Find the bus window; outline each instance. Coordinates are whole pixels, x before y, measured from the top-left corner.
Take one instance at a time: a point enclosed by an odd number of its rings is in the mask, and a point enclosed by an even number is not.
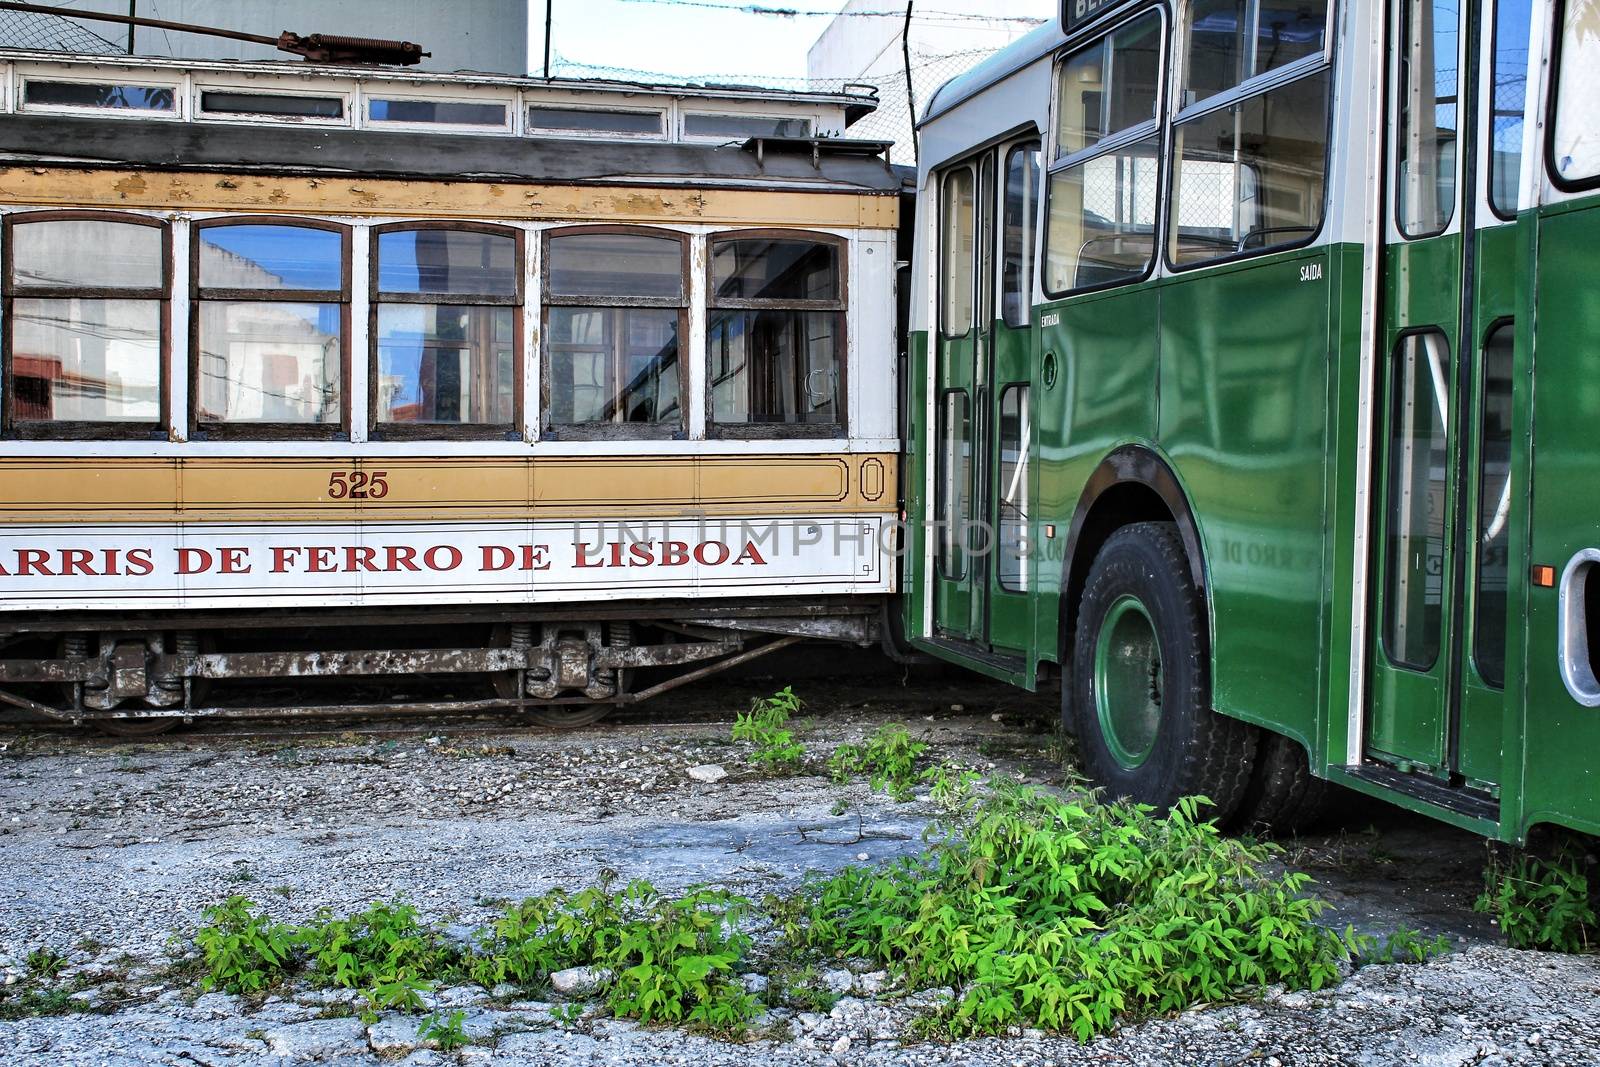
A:
[[[1057,128],[1055,156],[1058,160],[1085,150],[1114,133],[1155,119],[1161,68],[1161,17],[1153,11],[1072,55],[1059,66],[1057,77]]]
[[[1432,331],[1403,337],[1392,360],[1387,498],[1388,502],[1383,623],[1384,646],[1392,663],[1423,672],[1432,669],[1440,650],[1444,578],[1444,529],[1446,503],[1448,412],[1451,366],[1447,341],[1442,333]]]
[[[1491,122],[1490,203],[1496,213],[1506,218],[1514,216],[1519,202],[1527,79],[1531,0],[1497,0],[1493,35]]]
[[[946,337],[962,337],[968,333],[973,323],[974,303],[974,284],[975,211],[974,176],[971,168],[963,167],[948,173],[944,179],[941,244],[942,278],[942,330]]]
[[[1483,351],[1478,499],[1477,561],[1475,582],[1474,659],[1480,676],[1492,686],[1503,686],[1507,614],[1507,594],[1512,424],[1512,365],[1514,330],[1511,323],[1502,323],[1490,332]]]
[[[964,547],[965,533],[965,516],[969,514],[969,496],[971,484],[971,434],[968,398],[964,391],[952,390],[945,392],[939,414],[938,457],[936,513],[938,517],[938,570],[943,577],[953,579],[964,578],[966,568]]]
[[[1029,385],[1020,384],[1007,387],[1001,394],[998,430],[999,434],[999,456],[998,479],[999,497],[997,543],[997,577],[1001,588],[1021,592],[1027,589],[1026,557],[1027,553],[1029,504],[1028,495],[1028,453],[1030,437]]]
[[[1292,0],[1192,0],[1185,35],[1188,49],[1185,66],[1184,96],[1180,104],[1185,107],[1325,49],[1329,7],[1327,0],[1308,2]]]
[[[1238,103],[1176,124],[1172,202],[1172,258],[1174,265],[1185,266],[1241,254],[1308,242],[1321,228],[1327,159],[1329,76],[1326,70]]]
[[[1446,230],[1454,214],[1458,100],[1458,21],[1460,8],[1455,0],[1407,0],[1403,10],[1403,38],[1396,203],[1400,230],[1408,237],[1430,236]]]
[[[1037,142],[1014,147],[1007,156],[1004,216],[1002,278],[1002,313],[1006,326],[1025,327],[1029,325],[1033,287],[1033,269],[1035,221],[1039,190],[1040,150]]]
[[[1556,93],[1554,133],[1551,142],[1551,166],[1560,182],[1577,183],[1600,177],[1600,119],[1593,103],[1600,98],[1600,7],[1591,0],[1568,0],[1563,6],[1562,30],[1559,46],[1559,70]]]

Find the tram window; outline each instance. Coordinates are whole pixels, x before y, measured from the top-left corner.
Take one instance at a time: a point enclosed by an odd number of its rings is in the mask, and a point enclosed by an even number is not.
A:
[[[1001,588],[1021,592],[1027,590],[1027,573],[1029,501],[1028,495],[1030,427],[1029,388],[1025,383],[1006,387],[1001,395],[998,428],[999,439],[998,482],[997,578]]]
[[[1521,175],[1528,65],[1531,0],[1496,0],[1493,38],[1491,120],[1490,203],[1497,214],[1510,219],[1515,213],[1520,199]]]
[[[1187,43],[1183,99],[1180,104],[1185,107],[1325,49],[1329,10],[1328,0],[1195,0],[1189,5],[1184,37]]]
[[[1385,651],[1391,663],[1420,671],[1431,670],[1439,655],[1443,614],[1444,544],[1448,459],[1447,445],[1451,367],[1448,344],[1442,332],[1432,331],[1403,337],[1391,361],[1383,634]]]
[[[1443,231],[1453,218],[1456,186],[1459,11],[1457,0],[1409,0],[1404,4],[1399,129],[1398,135],[1396,208],[1401,232],[1410,237],[1430,236]]]
[[[503,103],[488,103],[397,98],[393,99],[370,99],[368,106],[369,120],[380,123],[448,124],[493,127],[505,127],[507,110]]]
[[[175,110],[175,90],[171,87],[108,83],[75,82],[27,79],[23,94],[23,106],[68,107],[144,111],[171,112]]]
[[[1157,193],[1159,182],[1160,139],[1158,135],[1054,172],[1050,178],[1044,287],[1052,296],[1144,277],[1154,260]]]
[[[201,95],[201,110],[206,113],[280,118],[342,119],[345,115],[343,98],[314,96],[224,91],[203,91]]]
[[[1600,28],[1594,3],[1581,0],[1567,0],[1563,5],[1553,136],[1550,141],[1551,156],[1550,165],[1559,180],[1570,183],[1587,182],[1600,176],[1600,119],[1593,102],[1600,98]]]
[[[374,285],[374,378],[371,384],[373,421],[387,433],[431,433],[445,427],[509,430],[515,420],[519,382],[520,234],[457,225],[403,228],[377,231]]]
[[[1067,58],[1058,69],[1056,159],[1085,150],[1113,133],[1155,119],[1161,70],[1162,25],[1160,16],[1153,11]]]
[[[660,136],[663,132],[663,113],[658,111],[630,111],[534,106],[527,110],[527,125],[530,130],[565,132],[614,133]]]
[[[800,118],[785,118],[738,114],[690,113],[684,116],[684,136],[695,138],[719,137],[732,139],[763,138],[805,138],[812,135],[811,120]]]
[[[678,235],[601,232],[556,233],[547,236],[545,250],[545,427],[629,427],[654,437],[682,428],[684,369],[681,355],[686,326],[685,241]]]
[[[939,413],[936,495],[936,512],[938,519],[937,568],[942,577],[949,579],[962,579],[966,573],[965,520],[970,513],[971,471],[971,431],[968,396],[964,391],[953,390],[945,392]]]
[[[1174,174],[1171,206],[1172,263],[1187,266],[1244,253],[1254,253],[1307,242],[1321,229],[1326,177],[1329,93],[1329,74],[1325,70],[1247,100],[1174,125]]]
[[[1019,328],[1030,325],[1034,273],[1035,233],[1040,177],[1040,151],[1037,141],[1012,148],[1007,158],[1005,196],[1003,219],[1002,296],[1002,314],[1006,325]]]
[[[1505,323],[1493,328],[1483,348],[1478,483],[1478,511],[1474,614],[1474,661],[1482,679],[1497,688],[1504,685],[1511,490],[1513,324]]]
[[[193,418],[197,431],[220,432],[231,426],[339,426],[343,424],[344,324],[348,295],[345,273],[347,239],[343,230],[297,224],[224,221],[198,224],[195,230],[197,285],[195,298],[195,398]]]
[[[166,229],[162,225],[98,218],[29,219],[15,214],[8,219],[11,254],[5,276],[5,328],[7,332],[8,378],[5,400],[7,425],[22,436],[52,435],[64,424],[80,424],[96,436],[119,436],[118,431],[149,432],[161,420],[164,302],[167,297]]]
[[[845,424],[844,400],[845,304],[840,260],[842,245],[805,235],[782,234],[713,236],[711,244],[711,280],[708,337],[709,420],[721,431],[750,432],[761,427],[780,427],[782,433],[838,433]]]
[[[974,313],[974,284],[975,216],[974,174],[969,166],[948,172],[944,178],[943,199],[941,217],[941,245],[942,331],[946,337],[963,337],[971,330]]]

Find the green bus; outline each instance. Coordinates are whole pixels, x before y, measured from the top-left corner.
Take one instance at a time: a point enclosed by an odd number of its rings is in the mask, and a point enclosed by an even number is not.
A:
[[[1061,17],[944,86],[928,101],[921,123],[906,392],[904,627],[923,651],[1031,689],[1060,677],[1065,727],[1077,736],[1086,773],[1112,792],[1161,806],[1200,793],[1233,825],[1289,829],[1323,806],[1332,782],[1510,843],[1543,824],[1600,834],[1600,703],[1600,379],[1600,171],[1600,0],[1065,0]]]

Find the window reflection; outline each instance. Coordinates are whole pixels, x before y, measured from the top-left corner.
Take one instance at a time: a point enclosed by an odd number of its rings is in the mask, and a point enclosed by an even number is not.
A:
[[[407,424],[509,424],[514,420],[515,376],[514,322],[512,308],[422,304],[384,304],[378,311],[378,418],[380,422]]]
[[[199,284],[204,288],[334,291],[342,289],[343,237],[339,232],[291,225],[263,224],[231,224],[199,228]]]
[[[205,422],[338,425],[342,418],[340,395],[343,350],[340,306],[336,304],[307,304],[279,301],[264,302],[207,300],[199,303],[200,375],[198,421]]]
[[[510,235],[432,228],[385,232],[378,236],[378,287],[381,292],[452,295],[514,296],[518,293],[515,241]]]
[[[1230,88],[1252,78],[1324,50],[1329,4],[1288,0],[1193,0],[1189,8],[1183,106],[1189,105]]]

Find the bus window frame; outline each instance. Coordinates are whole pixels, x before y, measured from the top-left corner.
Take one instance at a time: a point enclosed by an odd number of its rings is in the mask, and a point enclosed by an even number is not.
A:
[[[539,323],[539,437],[543,440],[682,440],[688,436],[690,382],[689,363],[693,356],[690,345],[691,259],[691,236],[683,231],[658,226],[596,223],[553,227],[540,232],[539,282],[540,286]],[[678,421],[645,423],[588,423],[556,424],[551,421],[551,367],[550,312],[557,307],[607,308],[676,310],[678,314]],[[580,296],[552,293],[550,242],[560,237],[608,234],[673,240],[679,247],[680,302],[664,298],[623,296]]]
[[[0,221],[0,327],[0,416],[4,440],[166,440],[172,420],[172,293],[175,269],[172,225],[160,217],[123,212],[91,210],[48,210],[7,212]],[[18,296],[46,299],[99,298],[155,301],[159,305],[158,414],[154,422],[28,420],[19,423],[14,417],[14,390],[12,386],[14,301]],[[85,221],[140,224],[160,230],[162,278],[157,286],[142,289],[18,288],[12,279],[14,226],[40,222]]]
[[[1171,140],[1169,115],[1174,24],[1167,6],[1156,2],[1125,13],[1125,17],[1100,24],[1100,29],[1059,50],[1052,62],[1048,141],[1041,180],[1038,245],[1035,269],[1041,291],[1051,301],[1149,281],[1163,257],[1155,249],[1166,244],[1166,202],[1170,191],[1168,177]],[[1050,249],[1051,190],[1056,175],[1104,155],[1111,155],[1154,136],[1157,140],[1156,164],[1158,168],[1152,231],[1152,252],[1141,275],[1055,291],[1048,286]],[[1152,12],[1157,13],[1161,28],[1160,79],[1154,118],[1116,132],[1071,155],[1054,158],[1059,128],[1059,91],[1061,66],[1091,47],[1102,46],[1112,36]]]
[[[999,321],[1009,329],[1025,329],[1031,326],[1036,280],[1040,273],[1040,252],[1043,247],[1040,230],[1047,178],[1044,156],[1044,138],[1034,134],[1006,145],[997,192],[1001,198],[997,230],[999,248],[996,260]],[[1031,151],[1036,157],[1031,174],[1032,181],[1031,202],[1024,205],[1026,232],[1021,246],[1022,266],[1018,277],[1019,321],[1013,321],[1006,313],[1007,290],[1005,284],[1007,255],[1012,249],[1008,242],[1006,222],[1012,159]]]
[[[257,215],[242,215],[198,219],[191,225],[189,271],[188,428],[191,440],[283,440],[348,441],[350,437],[352,366],[351,336],[352,314],[353,226],[313,217]],[[335,424],[200,422],[199,414],[201,381],[200,317],[204,300],[252,302],[339,303],[341,324],[340,419]],[[201,231],[234,225],[271,225],[322,230],[341,235],[340,289],[336,290],[266,290],[202,287],[200,280]]]
[[[470,221],[432,219],[384,224],[369,228],[367,354],[368,440],[379,441],[456,440],[523,440],[527,353],[525,349],[526,267],[526,231],[521,228]],[[503,423],[440,423],[383,421],[379,416],[379,388],[381,373],[379,319],[381,305],[400,303],[508,307],[512,309],[513,403],[511,419]],[[513,238],[514,297],[472,295],[470,299],[451,298],[456,294],[412,293],[382,293],[379,286],[380,261],[379,254],[380,237],[387,233],[427,230],[469,231]]]
[[[1561,100],[1560,95],[1563,53],[1563,31],[1567,7],[1571,0],[1558,0],[1553,5],[1553,21],[1550,25],[1550,53],[1545,113],[1543,117],[1544,130],[1543,145],[1544,166],[1548,179],[1557,190],[1566,193],[1583,192],[1600,186],[1600,168],[1593,174],[1577,179],[1568,179],[1561,175],[1555,159],[1555,135]]]

